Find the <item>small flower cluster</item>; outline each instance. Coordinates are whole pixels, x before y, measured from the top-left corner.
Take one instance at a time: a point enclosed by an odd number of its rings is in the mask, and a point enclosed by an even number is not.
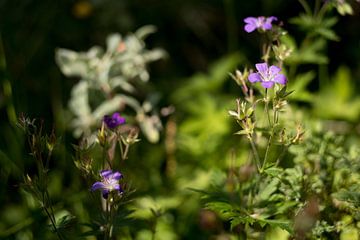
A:
[[[244,19],[244,22],[247,24],[244,26],[244,30],[249,33],[254,31],[257,29],[261,30],[262,31],[266,31],[272,29],[272,22],[277,20],[277,18],[273,16],[267,17],[261,16],[259,17],[248,17]]]
[[[100,170],[101,181],[96,182],[91,186],[91,191],[101,190],[103,198],[107,200],[109,193],[114,191],[120,193],[124,192],[119,183],[119,180],[123,178],[123,176],[120,172],[111,170]],[[103,148],[106,144],[106,135],[104,131],[104,125],[111,130],[115,129],[126,122],[125,118],[121,116],[117,111],[111,115],[105,115],[103,118],[103,125],[98,135],[99,141],[100,143],[101,141]]]
[[[248,80],[252,83],[260,82],[264,88],[271,88],[277,83],[284,85],[288,82],[284,75],[280,73],[281,70],[282,69],[274,65],[270,66],[270,68],[266,62],[264,63],[259,63],[255,65],[257,70],[257,72],[248,75]],[[256,18],[254,17],[248,17],[243,20],[247,24],[244,26],[244,30],[249,33],[255,31],[253,30],[258,29],[264,31],[272,29],[272,22],[277,20],[277,17],[272,16],[268,17],[261,16]]]

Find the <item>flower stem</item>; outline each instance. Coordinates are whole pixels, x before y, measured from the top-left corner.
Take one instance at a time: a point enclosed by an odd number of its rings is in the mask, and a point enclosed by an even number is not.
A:
[[[265,105],[265,112],[267,116],[269,124],[269,127],[273,126],[272,125],[270,118],[269,110],[268,107],[268,103],[269,103],[267,95],[268,95],[268,90],[266,87],[265,92],[265,99],[264,97]]]
[[[58,238],[61,240],[63,239],[60,234],[56,226],[55,219],[53,215],[51,215],[47,208],[48,207],[43,206],[43,208],[48,216],[51,222],[53,229],[55,232]]]
[[[268,143],[266,149],[264,158],[263,163],[261,167],[260,173],[261,172],[263,172],[265,167],[266,167],[266,165],[268,158],[269,151],[271,144],[274,133],[274,127],[273,127],[269,138],[268,141]]]
[[[260,158],[258,152],[256,148],[256,146],[253,140],[251,135],[248,135],[248,139],[249,139],[253,154],[255,159],[255,163],[257,167],[257,169],[260,173],[262,172],[260,166]]]

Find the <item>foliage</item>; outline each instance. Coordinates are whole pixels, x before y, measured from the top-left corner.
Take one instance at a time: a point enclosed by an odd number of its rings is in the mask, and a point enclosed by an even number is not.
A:
[[[359,239],[359,131],[360,105],[357,92],[357,34],[358,3],[354,1],[283,1],[252,1],[245,5],[240,1],[153,1],[144,8],[142,1],[66,1],[36,4],[31,1],[15,3],[3,0],[0,17],[1,36],[0,43],[0,108],[3,112],[0,125],[4,138],[0,140],[0,196],[1,204],[0,239],[233,239]],[[256,30],[246,34],[243,21],[246,17],[249,24],[259,23]],[[150,23],[156,25],[159,30],[156,35],[154,26],[145,26],[132,33],[121,35],[113,32],[125,32]],[[168,55],[156,45],[165,49],[171,57],[166,61],[155,61]],[[20,130],[16,123],[21,111],[28,117],[20,117]],[[107,35],[105,47],[91,45],[103,42]],[[260,65],[253,63],[267,64],[269,73]]]

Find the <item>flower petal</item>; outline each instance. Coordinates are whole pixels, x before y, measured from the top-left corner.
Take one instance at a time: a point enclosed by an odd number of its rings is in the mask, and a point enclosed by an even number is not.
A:
[[[101,177],[105,178],[109,178],[110,174],[111,176],[113,172],[112,170],[102,170],[100,173]]]
[[[256,73],[251,73],[248,78],[248,80],[252,83],[262,81],[261,76],[260,74]]]
[[[121,173],[119,172],[115,172],[112,177],[113,179],[118,180],[119,180],[123,177]]]
[[[263,76],[267,76],[268,74],[268,67],[267,63],[257,63],[259,64],[255,64],[256,68],[261,75]]]
[[[108,189],[104,189],[102,192],[102,195],[104,199],[107,199],[110,191]]]
[[[278,18],[274,16],[269,16],[271,17],[267,17],[266,21],[270,23],[273,21],[277,21],[278,19]]]
[[[244,26],[244,30],[249,33],[254,31],[257,27],[255,24],[247,24]]]
[[[267,22],[266,22],[262,24],[262,29],[267,30],[268,30],[272,29],[272,24]]]
[[[261,82],[261,85],[265,88],[272,88],[274,84],[274,82],[270,81],[265,81]]]
[[[277,74],[274,78],[273,80],[278,83],[285,85],[287,81],[286,77],[282,74]]]
[[[280,72],[282,70],[278,67],[273,65],[271,67],[270,65],[269,71],[272,77],[273,76],[274,76]]]
[[[253,17],[248,17],[244,19],[245,24],[246,23],[255,25],[257,20],[257,18]]]
[[[125,118],[120,116],[121,115],[117,112],[113,114],[112,117],[113,121],[117,124],[120,125],[125,123]]]
[[[120,184],[117,184],[113,186],[113,189],[119,191],[121,190],[121,188]]]
[[[91,190],[92,191],[94,191],[100,189],[104,189],[105,187],[104,183],[100,182],[96,182],[92,185]]]

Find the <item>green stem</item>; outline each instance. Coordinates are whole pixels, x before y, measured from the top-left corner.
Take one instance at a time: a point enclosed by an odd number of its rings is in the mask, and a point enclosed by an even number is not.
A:
[[[106,227],[105,234],[104,238],[105,240],[110,239],[110,223],[109,219],[110,221],[109,217],[110,215],[108,211],[109,205],[109,201],[107,197],[106,202],[105,208],[106,220],[107,220],[106,223]]]
[[[270,135],[266,149],[266,150],[263,163],[261,169],[260,173],[261,172],[263,172],[263,171],[266,166],[267,160],[268,160],[268,156],[272,140],[274,133],[274,126],[272,129],[271,135]]]
[[[105,169],[105,160],[106,162],[109,166],[111,170],[112,169],[112,165],[106,154],[106,149],[104,145],[102,154],[103,162],[102,160],[103,169]]]
[[[258,152],[256,148],[256,146],[253,140],[251,135],[248,135],[248,139],[249,139],[253,154],[255,159],[255,163],[257,167],[257,169],[260,173],[262,172],[260,166],[260,158]]]
[[[270,118],[270,116],[268,106],[268,102],[269,104],[267,96],[268,94],[268,90],[266,87],[265,92],[265,99],[264,97],[265,105],[265,112],[267,116],[269,124],[269,127],[273,126],[272,125]]]
[[[47,207],[44,206],[43,208],[50,219],[51,222],[54,230],[58,238],[61,240],[63,239],[60,234],[56,226],[55,219],[52,218],[55,217],[51,215],[47,208]]]

